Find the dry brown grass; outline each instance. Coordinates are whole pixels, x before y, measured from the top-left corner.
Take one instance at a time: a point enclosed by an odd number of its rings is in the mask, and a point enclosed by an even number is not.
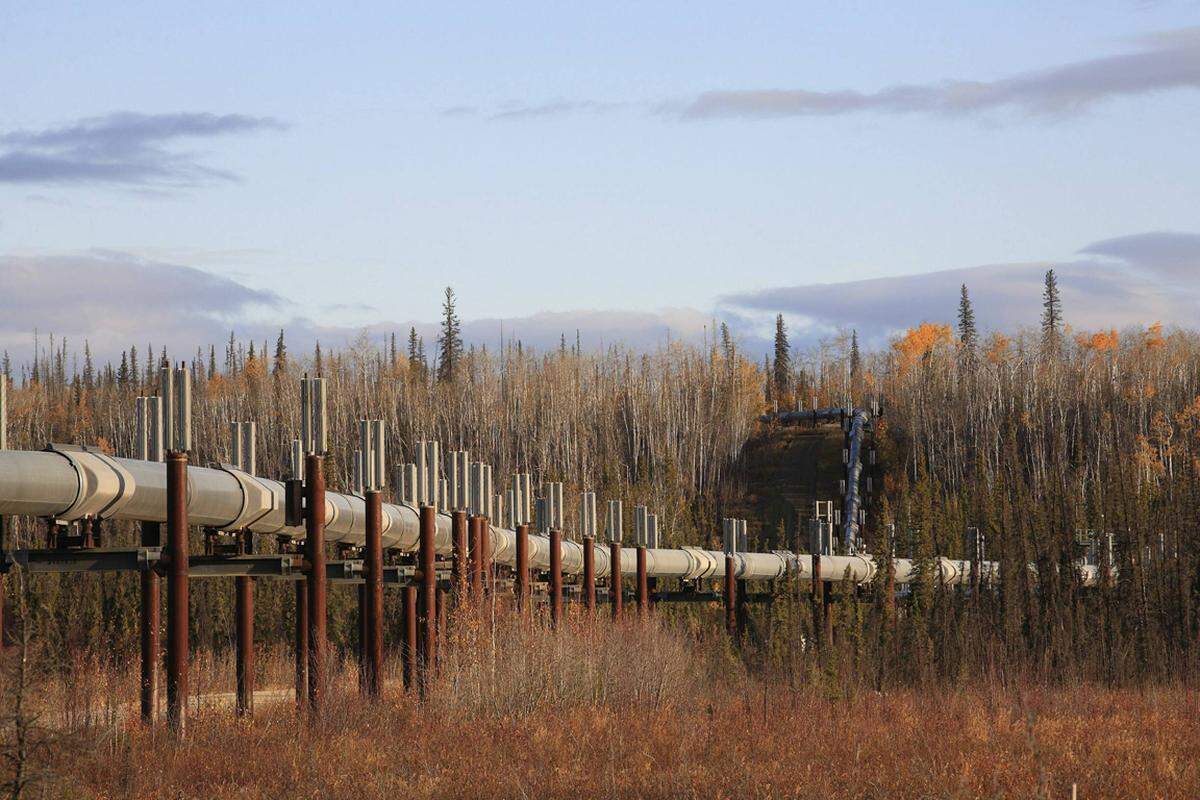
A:
[[[353,666],[339,673],[322,718],[298,720],[291,702],[262,703],[253,722],[237,722],[226,708],[202,711],[191,719],[185,741],[126,722],[77,726],[48,755],[53,776],[31,796],[120,798],[195,797],[279,798],[284,797],[765,797],[880,798],[1068,797],[1075,782],[1082,798],[1200,797],[1200,718],[1195,691],[1176,688],[1116,691],[1090,686],[1048,689],[867,692],[838,697],[747,676],[719,639],[696,642],[658,624],[592,624],[576,619],[556,633],[541,623],[500,615],[495,626],[487,609],[459,622],[445,650],[443,669],[422,703],[389,680],[382,703],[367,705],[356,696]],[[107,682],[96,669],[73,696],[105,697],[109,706],[136,700],[127,676]],[[210,685],[223,689],[228,680],[218,665],[211,665]],[[280,653],[268,669],[286,674],[286,658]],[[43,699],[72,702],[60,688]]]

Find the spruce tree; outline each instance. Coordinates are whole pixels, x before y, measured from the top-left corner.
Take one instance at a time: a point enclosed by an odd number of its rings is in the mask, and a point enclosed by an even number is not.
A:
[[[1043,296],[1042,335],[1043,354],[1048,355],[1056,354],[1061,344],[1062,312],[1061,301],[1055,273],[1053,269],[1048,269],[1045,275]]]
[[[721,346],[724,357],[728,360],[732,360],[735,352],[735,347],[727,324],[723,321],[720,326]]]
[[[92,389],[95,385],[95,369],[89,343],[85,338],[83,384],[86,389]]]
[[[461,325],[455,309],[455,295],[452,287],[445,287],[441,332],[438,339],[439,349],[438,354],[437,377],[440,382],[452,382],[456,376],[463,351],[461,333]]]
[[[285,372],[287,365],[287,351],[284,336],[284,331],[281,327],[277,340],[274,354],[274,358],[272,371],[273,375],[279,376]]]
[[[974,363],[977,355],[978,335],[973,308],[966,284],[961,284],[958,313],[958,331],[962,363],[969,365]]]
[[[856,330],[852,330],[850,349],[850,371],[852,380],[857,381],[861,375],[861,355]]]
[[[774,347],[774,365],[773,369],[774,399],[782,401],[789,392],[791,373],[790,348],[783,316],[777,314]]]

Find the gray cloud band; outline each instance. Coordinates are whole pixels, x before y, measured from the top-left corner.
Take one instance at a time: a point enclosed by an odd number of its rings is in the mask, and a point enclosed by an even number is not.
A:
[[[805,88],[777,88],[712,90],[686,99],[649,104],[617,103],[560,99],[542,103],[509,103],[487,117],[496,120],[519,120],[605,112],[640,106],[663,118],[695,121],[727,118],[750,119],[834,116],[866,112],[961,117],[992,111],[1016,111],[1032,117],[1051,117],[1077,114],[1102,101],[1116,97],[1140,95],[1172,90],[1200,88],[1200,27],[1190,27],[1137,38],[1132,52],[1072,62],[991,81],[954,79],[932,84],[897,85],[870,92],[851,90],[823,91]],[[442,111],[447,116],[477,114],[477,108],[460,106]]]
[[[0,183],[55,184],[80,183],[181,188],[219,181],[237,180],[235,173],[203,165],[194,155],[172,151],[170,145],[180,140],[284,129],[284,125],[275,119],[234,114],[218,115],[202,113],[152,114],[118,112],[104,116],[87,118],[66,126],[35,131],[21,130],[0,133]]]
[[[121,350],[151,342],[183,357],[215,343],[219,351],[233,329],[240,340],[272,341],[283,326],[289,342],[302,351],[318,340],[328,347],[343,348],[365,333],[378,343],[395,332],[402,345],[411,326],[417,328],[432,356],[438,331],[437,322],[373,322],[355,327],[324,326],[308,318],[294,315],[295,307],[284,298],[202,270],[116,252],[91,252],[82,254],[27,257],[0,256],[0,350],[8,350],[19,363],[30,353],[34,329],[80,344],[87,338],[94,354],[101,359],[119,358]],[[502,342],[520,342],[541,352],[559,347],[562,340],[573,346],[577,332],[588,351],[616,343],[646,351],[670,341],[700,342],[713,321],[708,314],[688,308],[653,312],[588,310],[569,312],[544,312],[521,317],[469,319],[462,326],[465,342],[494,349]]]
[[[1002,264],[833,284],[785,286],[721,297],[715,313],[687,308],[656,311],[588,310],[537,313],[521,317],[469,319],[462,324],[465,341],[494,349],[502,342],[518,341],[541,352],[574,343],[577,329],[586,350],[619,344],[637,350],[653,350],[669,341],[710,342],[716,320],[728,322],[746,352],[761,355],[769,346],[769,321],[779,312],[790,319],[793,342],[803,346],[840,329],[856,328],[865,341],[878,340],[922,321],[952,321],[961,283],[969,285],[980,327],[1006,331],[1038,321],[1044,271],[1052,266],[1059,275],[1067,321],[1078,328],[1097,329],[1155,322],[1191,324],[1200,298],[1200,234],[1151,232],[1093,242],[1080,250],[1080,258],[1063,263]],[[290,343],[303,350],[317,340],[340,349],[364,333],[377,342],[395,332],[402,344],[410,327],[416,327],[432,354],[438,324],[427,322],[374,322],[355,327],[329,327],[296,315],[289,300],[198,269],[118,253],[95,252],[86,254],[30,257],[0,256],[0,349],[8,349],[19,362],[29,352],[34,329],[79,343],[86,337],[99,358],[110,358],[131,345],[149,342],[183,356],[214,343],[219,350],[233,328],[240,339],[271,340],[285,326]]]
[[[828,92],[799,89],[713,91],[702,93],[678,111],[683,119],[704,119],[726,117],[761,118],[797,116],[827,116],[866,111],[947,115],[966,115],[997,109],[1014,109],[1032,115],[1059,115],[1077,113],[1102,100],[1113,97],[1200,86],[1200,28],[1188,28],[1139,39],[1140,51],[1080,61],[993,81],[949,80],[938,84],[893,86],[876,92],[840,91]]]
[[[1168,232],[1153,232],[1095,242],[1079,250],[1085,258],[1071,261],[989,265],[919,274],[828,284],[792,286],[728,295],[719,299],[720,312],[738,315],[749,324],[758,317],[782,313],[791,318],[798,334],[812,337],[854,326],[866,339],[880,339],[923,321],[952,321],[957,306],[959,286],[965,283],[971,292],[978,322],[982,328],[1005,331],[1038,322],[1041,309],[1040,298],[1045,270],[1056,269],[1068,322],[1077,327],[1094,329],[1160,322],[1190,324],[1200,292],[1200,235]]]

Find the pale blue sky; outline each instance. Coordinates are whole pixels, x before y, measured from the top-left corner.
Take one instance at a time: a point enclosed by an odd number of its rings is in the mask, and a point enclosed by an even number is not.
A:
[[[435,317],[441,286],[454,285],[465,317],[515,317],[543,311],[685,307],[709,314],[733,296],[816,283],[891,277],[984,265],[1069,260],[1092,242],[1155,231],[1200,232],[1200,159],[1196,155],[1200,65],[1200,5],[1194,2],[936,3],[592,3],[353,4],[95,3],[6,0],[0,4],[0,257],[45,258],[103,250],[205,270],[285,298],[272,308],[215,310],[239,321],[305,318],[319,326],[347,327]],[[142,122],[170,114],[243,115],[245,123],[129,144],[88,139],[116,112],[134,112]],[[95,162],[104,174],[44,171],[40,156]],[[93,117],[67,151],[46,138]],[[1104,58],[1150,52],[1149,65],[1108,64]]]

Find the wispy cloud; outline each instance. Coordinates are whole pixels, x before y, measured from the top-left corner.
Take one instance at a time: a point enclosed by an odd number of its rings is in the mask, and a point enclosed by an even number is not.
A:
[[[66,126],[36,130],[17,130],[0,133],[0,183],[43,184],[99,184],[120,185],[146,190],[176,189],[214,182],[238,180],[230,171],[204,165],[196,153],[178,150],[171,146],[183,141],[285,128],[284,124],[274,119],[235,114],[219,115],[203,113],[149,114],[117,112],[102,116],[85,118]]]
[[[993,110],[1013,110],[1032,116],[1059,116],[1079,113],[1106,99],[1178,89],[1200,88],[1200,26],[1161,33],[1136,40],[1137,48],[1131,52],[1068,63],[992,81],[954,79],[935,84],[898,85],[871,92],[851,90],[823,91],[804,88],[725,90],[704,92],[680,107],[666,107],[666,111],[683,119],[698,120],[732,117],[753,119],[802,116],[829,116],[869,111],[954,116],[972,115]]]
[[[850,89],[774,88],[711,90],[689,97],[648,102],[609,102],[581,99],[556,99],[540,103],[511,102],[490,113],[470,105],[444,109],[443,116],[483,116],[492,120],[522,120],[639,109],[659,118],[692,121],[728,118],[751,120],[796,117],[825,117],[869,112],[954,117],[976,116],[990,112],[1014,112],[1029,118],[1050,118],[1077,115],[1104,101],[1116,98],[1200,87],[1200,26],[1166,31],[1134,39],[1129,52],[1061,64],[990,81],[956,78],[930,84],[901,84],[872,91]]]
[[[510,103],[488,117],[493,120],[515,120],[533,118],[558,117],[584,113],[597,114],[619,110],[629,106],[625,103],[603,102],[598,101],[557,99],[538,104]]]

